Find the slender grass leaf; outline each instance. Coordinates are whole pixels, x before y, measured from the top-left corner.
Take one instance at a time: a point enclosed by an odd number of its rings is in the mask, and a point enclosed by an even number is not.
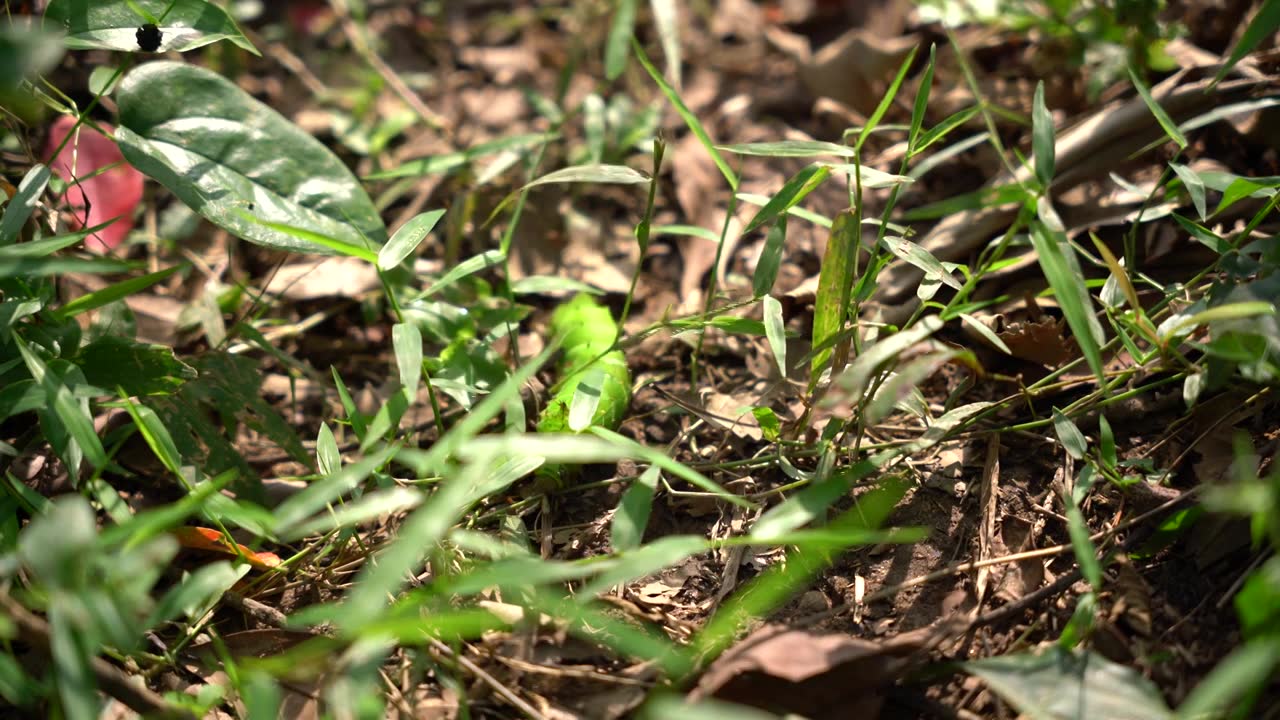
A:
[[[397,323],[392,329],[393,347],[400,379],[400,383],[410,397],[415,397],[422,374],[423,346],[422,336],[417,326],[411,323]]]
[[[366,180],[384,180],[406,177],[444,174],[488,156],[511,151],[524,151],[555,139],[559,136],[552,133],[535,133],[509,136],[476,145],[463,151],[407,161],[395,168],[366,175]]]
[[[859,134],[855,146],[855,153],[859,152],[866,141],[875,130],[891,105],[907,74],[911,67],[919,47],[912,47],[878,105]]]
[[[1182,181],[1191,199],[1201,222],[1205,221],[1207,217],[1206,191],[1204,183],[1196,172],[1187,166],[1176,162],[1172,162],[1168,165]],[[1222,205],[1219,207],[1219,213],[1226,204],[1226,197],[1224,196]]]
[[[45,391],[49,407],[87,459],[99,470],[107,465],[106,453],[94,428],[92,420],[86,408],[74,398],[70,388],[59,377],[49,370],[44,362],[19,335],[14,334],[9,337],[18,350],[31,376]],[[79,468],[70,468],[74,474]]]
[[[787,228],[787,215],[779,216],[767,235],[753,275],[753,292],[756,297],[765,297],[771,292],[776,280],[780,268]]]
[[[828,229],[833,225],[831,220],[809,210],[799,207],[792,207],[787,210],[787,215],[800,218],[819,226]],[[750,193],[738,193],[734,196],[744,202],[761,207],[767,204],[771,198],[767,196]],[[681,233],[703,238],[718,243],[719,237],[714,232],[701,228],[689,228],[688,232]],[[660,226],[666,229],[675,228],[684,228],[688,226]]]
[[[697,117],[685,104],[676,91],[666,81],[653,65],[639,43],[633,37],[632,45],[639,61],[656,84],[706,150],[728,183],[732,191],[736,192],[739,184],[738,178],[720,153]]]
[[[956,112],[941,121],[937,125],[922,133],[916,141],[909,154],[908,158],[913,158],[920,154],[934,144],[944,139],[953,131],[966,123],[980,112],[979,106],[973,106]],[[985,134],[977,136],[976,142],[981,142]],[[912,174],[918,179],[919,175]]]
[[[36,164],[28,171],[19,184],[17,191],[5,207],[3,216],[0,220],[0,247],[9,245],[17,239],[21,229],[29,218],[37,203],[47,186],[51,175],[48,167],[42,164]]]
[[[606,78],[611,81],[620,76],[625,69],[628,56],[628,47],[633,38],[635,22],[637,0],[619,0],[615,3],[613,18],[605,49],[605,62]]]
[[[852,158],[855,154],[854,148],[845,145],[823,141],[788,140],[784,141],[751,143],[717,146],[717,149],[741,155],[781,158],[804,158],[834,155],[841,157]]]
[[[1075,424],[1055,407],[1052,411],[1052,419],[1056,434],[1060,442],[1070,456],[1078,460],[1083,460],[1087,451],[1087,442],[1083,434]]]
[[[825,256],[820,270],[818,289],[816,293],[812,341],[815,346],[832,340],[841,332],[848,310],[843,304],[841,287],[852,277],[854,254],[860,250],[856,247],[857,229],[854,213],[849,209],[836,216],[829,235]],[[826,349],[814,355],[811,364],[811,385],[816,383],[822,371],[831,360],[832,350]]]
[[[616,509],[611,524],[610,540],[612,549],[617,553],[640,547],[652,508],[652,504],[661,470],[657,465],[651,465],[638,477],[624,493]]]
[[[964,286],[953,274],[944,267],[940,261],[927,250],[921,246],[904,238],[891,236],[884,236],[881,241],[894,255],[923,271],[926,277],[938,281],[959,291]]]
[[[317,434],[316,449],[317,468],[322,475],[331,475],[339,471],[342,466],[341,454],[337,444],[335,436],[327,423],[323,421]]]
[[[1068,532],[1075,557],[1083,576],[1089,583],[1095,592],[1101,593],[1103,586],[1102,568],[1097,556],[1097,550],[1093,542],[1088,525],[1081,508],[1092,486],[1095,477],[1093,465],[1085,465],[1076,479],[1069,499],[1064,497],[1064,504],[1068,522]]]
[[[1226,61],[1215,76],[1215,83],[1221,81],[1242,58],[1257,47],[1263,41],[1273,36],[1280,27],[1280,0],[1265,0],[1246,28]]]
[[[145,23],[154,23],[161,34],[160,44],[150,52],[188,51],[226,39],[256,56],[261,54],[244,35],[230,15],[216,4],[202,0],[50,0],[44,15],[46,25],[53,24],[66,31],[66,47],[77,50],[98,49],[131,52],[139,52],[138,28]]]
[[[589,93],[582,103],[583,132],[588,150],[589,164],[599,164],[604,162],[604,155],[606,144],[606,107],[603,99],[598,93]],[[624,53],[629,49],[629,36],[624,42]]]
[[[120,124],[115,137],[130,164],[160,182],[196,212],[235,235],[266,246],[289,251],[316,252],[316,246],[271,228],[270,223],[292,226],[357,247],[380,246],[388,239],[380,215],[365,191],[343,163],[319,141],[215,72],[185,63],[160,61],[137,66],[122,80],[117,92]],[[263,222],[249,222],[246,212]]]
[[[381,517],[413,509],[423,502],[425,495],[415,488],[396,487],[390,489],[371,492],[328,513],[323,513],[309,521],[296,525],[280,536],[283,541],[294,541],[305,537],[323,534],[338,529],[354,527],[364,523],[376,520]]]
[[[179,271],[187,269],[188,265],[176,265],[169,268],[138,277],[125,280],[75,298],[54,311],[55,317],[63,320],[126,298],[167,279]]]
[[[828,167],[810,165],[802,169],[786,182],[764,207],[760,209],[742,232],[749,233],[781,216],[789,209],[797,204],[824,182],[832,170]]]
[[[886,173],[864,165],[835,163],[818,163],[834,171],[844,173],[851,178],[860,173],[863,189],[875,189],[898,186],[913,183],[915,179],[909,176]]]
[[[1053,119],[1045,103],[1044,94],[1044,82],[1040,79],[1034,93],[1032,115],[1032,142],[1036,176],[1042,188],[1046,190],[1050,187],[1055,169],[1055,147]]]
[[[1145,82],[1140,78],[1134,65],[1130,62],[1127,67],[1130,78],[1142,99],[1168,137],[1174,141],[1182,150],[1188,146],[1188,141],[1179,128],[1166,111],[1154,98]]]
[[[330,504],[338,501],[362,482],[373,472],[384,465],[397,452],[395,447],[383,449],[372,455],[361,459],[310,485],[306,489],[282,502],[274,511],[276,532],[284,534],[290,531],[304,520],[323,509]]]
[[[778,368],[781,377],[786,377],[788,372],[787,361],[787,353],[785,327],[781,304],[776,298],[767,295],[762,299],[764,321],[766,337]]]
[[[439,279],[419,294],[418,299],[424,299],[450,286],[459,280],[481,271],[500,264],[505,260],[505,256],[499,248],[485,251],[462,262],[452,268]]]
[[[167,427],[151,407],[135,403],[126,397],[125,406],[139,432],[154,455],[174,477],[181,477],[181,456]]]
[[[377,265],[380,270],[387,271],[396,267],[418,248],[420,244],[436,225],[445,212],[442,208],[419,214],[400,227],[379,251],[377,257]]]
[[[1101,350],[1104,338],[1102,329],[1092,309],[1092,302],[1086,288],[1083,275],[1075,262],[1072,248],[1060,234],[1051,232],[1040,222],[1034,222],[1030,238],[1042,270],[1057,298],[1078,345],[1090,367],[1102,386],[1106,382]]]
[[[65,258],[33,259],[19,259],[13,260],[0,258],[0,278],[19,277],[33,278],[76,273],[116,273],[129,271],[134,268],[134,264],[109,258],[85,258],[67,257]]]
[[[678,6],[676,0],[649,0],[654,23],[664,55],[667,75],[671,80],[671,84],[677,89],[682,86],[682,50],[680,45]]]
[[[567,167],[544,175],[524,185],[519,192],[543,185],[557,183],[642,184],[648,184],[652,181],[648,175],[625,165],[598,164]]]
[[[674,460],[662,452],[645,446],[615,432],[598,426],[594,426],[589,430],[593,434],[617,444],[626,451],[629,457],[656,465],[671,475],[680,478],[701,489],[711,493],[731,504],[746,508],[755,507],[753,503],[724,489],[714,482],[695,470]]]
[[[987,325],[971,315],[964,313],[958,313],[961,320],[995,347],[1008,355],[1012,355],[1012,351],[1002,339]]]

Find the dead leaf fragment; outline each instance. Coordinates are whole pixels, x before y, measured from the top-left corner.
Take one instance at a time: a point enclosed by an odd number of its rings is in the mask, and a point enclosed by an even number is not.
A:
[[[879,692],[921,662],[940,641],[955,634],[963,621],[955,619],[877,641],[837,634],[829,634],[769,625],[755,632],[714,661],[688,699],[695,701],[710,697],[773,711],[794,713],[813,718],[876,718],[883,700]]]

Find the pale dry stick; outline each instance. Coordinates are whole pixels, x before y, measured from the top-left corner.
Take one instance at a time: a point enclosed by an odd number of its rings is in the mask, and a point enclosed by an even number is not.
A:
[[[445,119],[427,107],[421,99],[379,55],[369,45],[352,18],[347,0],[330,0],[331,5],[338,16],[344,32],[356,52],[366,60],[401,99],[430,126],[447,136],[451,134]]]
[[[464,656],[454,652],[448,645],[432,637],[429,641],[431,647],[442,654],[452,658],[460,665],[490,687],[501,697],[530,718],[534,720],[547,720],[547,718],[526,701],[521,698],[491,675]]]

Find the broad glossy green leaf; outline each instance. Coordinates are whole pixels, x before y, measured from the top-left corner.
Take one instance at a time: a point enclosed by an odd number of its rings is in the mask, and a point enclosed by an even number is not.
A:
[[[1172,715],[1152,683],[1135,671],[1091,652],[1069,652],[1056,645],[1039,654],[1023,653],[986,658],[963,664],[967,671],[983,679],[996,693],[1031,720],[1060,720],[1064,718],[1108,718],[1114,720],[1168,720]]]
[[[306,253],[325,252],[315,244],[269,227],[266,223],[283,224],[361,248],[377,247],[387,242],[386,229],[374,205],[355,177],[324,145],[220,75],[196,66],[176,62],[160,61],[138,66],[125,77],[118,90],[120,121],[115,137],[128,162],[175,193],[183,202],[215,224],[244,239],[273,248]]]
[[[161,33],[161,42],[154,52],[189,51],[225,39],[256,55],[261,55],[223,8],[205,0],[51,0],[45,12],[45,21],[67,32],[66,46],[71,49],[100,49],[133,52],[141,51],[137,37],[138,28],[148,22],[154,23]]]

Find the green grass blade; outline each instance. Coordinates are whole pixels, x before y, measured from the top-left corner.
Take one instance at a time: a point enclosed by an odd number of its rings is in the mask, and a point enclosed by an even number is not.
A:
[[[701,123],[648,58],[640,44],[633,37],[632,46],[641,64],[709,154],[732,190],[736,192],[739,184],[738,178],[718,150]]]
[[[1042,79],[1037,84],[1033,99],[1032,120],[1033,127],[1032,140],[1035,173],[1043,190],[1047,191],[1053,178],[1055,167],[1055,147],[1053,119],[1045,103],[1044,94],[1044,83]]]
[[[859,251],[855,245],[857,228],[854,214],[850,209],[841,213],[834,219],[820,271],[818,288],[815,298],[814,323],[812,339],[814,346],[831,341],[842,329],[847,309],[843,306],[842,289],[844,282],[852,275],[854,254]],[[833,350],[827,349],[814,355],[811,364],[811,386],[816,383],[822,371],[830,361]]]
[[[1183,150],[1187,147],[1188,141],[1176,124],[1161,105],[1155,100],[1146,84],[1139,76],[1133,65],[1129,63],[1127,67],[1130,78],[1142,99],[1167,135]]]
[[[1106,384],[1101,349],[1104,339],[1103,330],[1095,315],[1083,276],[1074,260],[1073,251],[1063,235],[1049,230],[1043,222],[1033,222],[1030,237],[1043,272],[1055,294],[1076,340],[1087,362],[1102,386]]]

